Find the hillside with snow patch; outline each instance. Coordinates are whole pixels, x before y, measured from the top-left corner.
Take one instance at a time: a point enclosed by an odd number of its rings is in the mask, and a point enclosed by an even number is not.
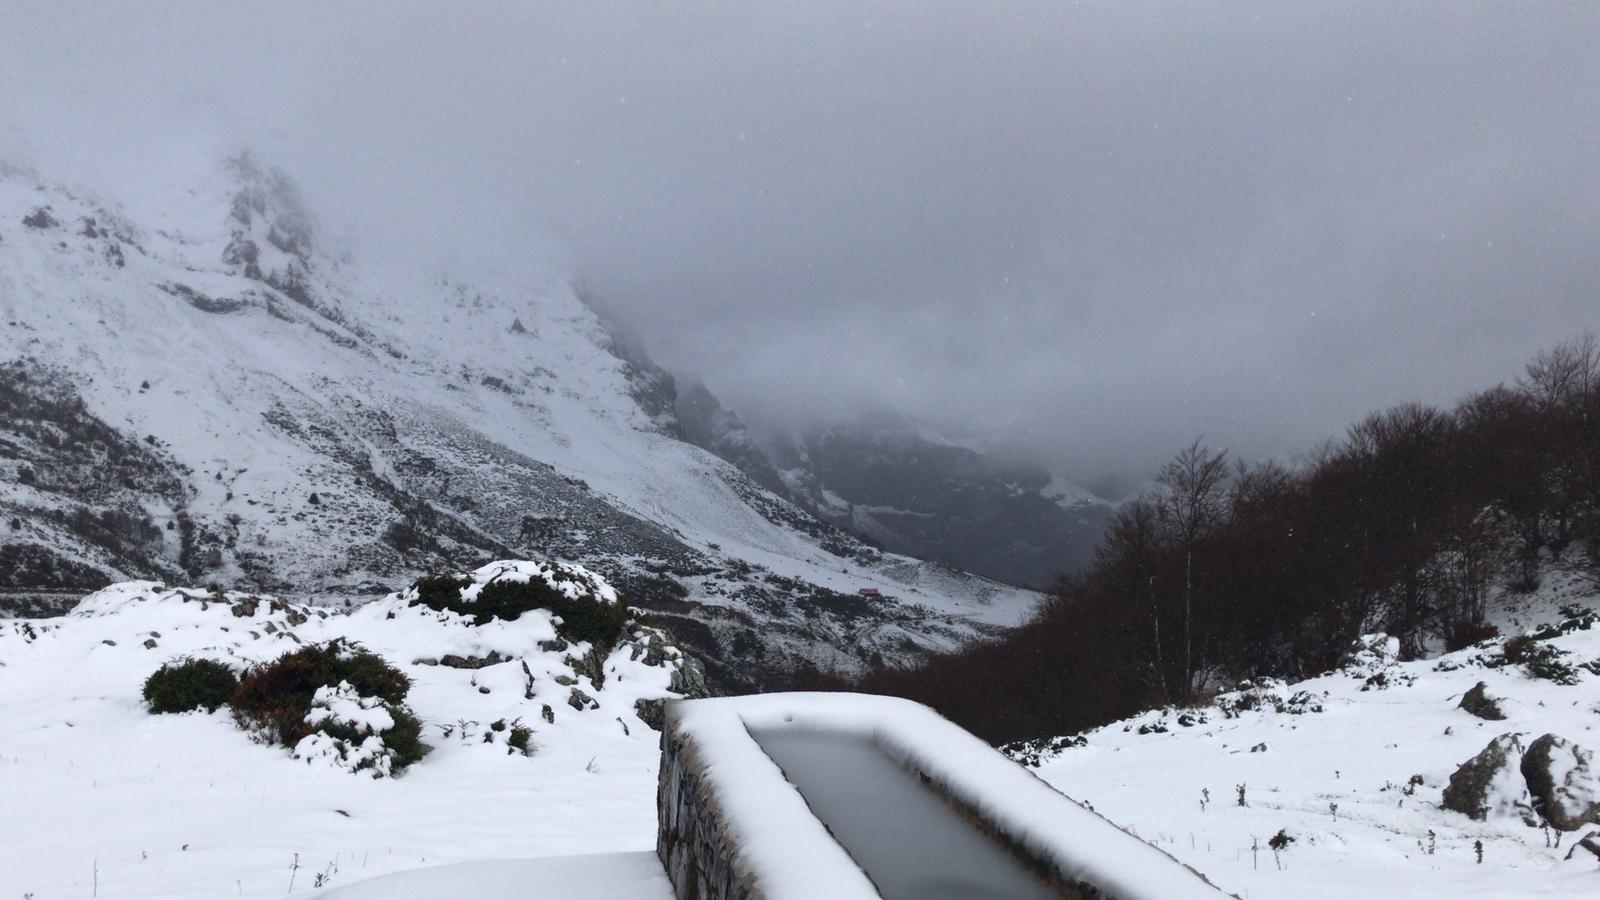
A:
[[[1392,641],[1376,638],[1335,672],[1294,684],[1269,681],[1220,696],[1208,707],[1157,710],[1081,734],[1008,748],[1050,784],[1208,875],[1217,885],[1248,900],[1338,898],[1351,896],[1437,898],[1578,898],[1600,893],[1600,857],[1575,845],[1600,822],[1566,834],[1545,826],[1532,811],[1521,776],[1507,770],[1484,822],[1444,807],[1444,793],[1458,769],[1500,735],[1517,734],[1522,746],[1552,732],[1593,752],[1600,748],[1600,591],[1582,574],[1551,572],[1537,595],[1506,598],[1496,617],[1505,636],[1432,659],[1399,662]],[[1504,720],[1486,720],[1460,707],[1461,701],[1480,681],[1502,709]],[[1532,652],[1505,654],[1506,641],[1526,632]],[[1270,843],[1280,832],[1290,841],[1275,852]]]

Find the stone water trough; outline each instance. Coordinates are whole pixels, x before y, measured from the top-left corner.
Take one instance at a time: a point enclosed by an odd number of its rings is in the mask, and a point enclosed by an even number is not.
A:
[[[791,898],[1121,898],[1125,900],[1214,900],[1224,895],[1198,873],[1061,794],[969,733],[917,703],[891,698],[853,694],[794,693],[670,702],[666,708],[658,791],[658,851],[679,900],[787,900]]]

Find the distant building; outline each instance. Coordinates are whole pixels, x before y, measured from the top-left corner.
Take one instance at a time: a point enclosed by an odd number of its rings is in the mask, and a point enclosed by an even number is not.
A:
[[[861,588],[858,592],[859,595],[865,597],[880,597],[881,595],[880,590],[876,588]]]

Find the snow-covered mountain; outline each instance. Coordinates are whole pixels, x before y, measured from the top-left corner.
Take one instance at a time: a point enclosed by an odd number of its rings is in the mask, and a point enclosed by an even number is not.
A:
[[[622,348],[566,283],[508,284],[370,265],[327,244],[290,179],[243,156],[194,175],[193,187],[135,218],[113,199],[0,168],[0,585],[14,607],[132,577],[207,583],[298,597],[371,597],[401,586],[422,571],[466,568],[493,557],[542,556],[580,562],[604,574],[707,657],[713,679],[747,685],[803,664],[850,669],[868,660],[899,658],[1019,620],[1035,596],[948,568],[880,551],[796,507],[721,459],[678,438],[673,382],[645,358]]]
[[[761,442],[702,385],[681,396],[678,407],[686,438],[730,461],[757,482],[783,493],[819,517],[894,552],[934,560],[1016,585],[1046,588],[1059,576],[1077,571],[1089,561],[1115,506],[1067,479],[1036,466],[998,457],[985,447],[946,436],[899,415],[875,413],[827,428],[788,434]]]

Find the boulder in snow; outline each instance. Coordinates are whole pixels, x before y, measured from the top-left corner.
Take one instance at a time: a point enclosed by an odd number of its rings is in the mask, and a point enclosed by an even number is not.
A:
[[[1533,819],[1532,808],[1522,774],[1524,748],[1516,733],[1507,733],[1495,738],[1473,758],[1460,766],[1451,776],[1442,796],[1444,806],[1480,821],[1493,817],[1515,815],[1531,823]]]
[[[1459,704],[1460,708],[1482,719],[1494,721],[1506,720],[1507,716],[1501,706],[1503,699],[1487,693],[1487,683],[1480,681],[1465,694]]]
[[[1564,858],[1566,860],[1573,860],[1581,851],[1585,851],[1600,861],[1600,831],[1593,831],[1573,844]]]
[[[1600,772],[1595,769],[1593,752],[1554,734],[1545,734],[1530,744],[1520,766],[1535,807],[1553,827],[1565,831],[1574,831],[1591,824],[1600,824]]]

